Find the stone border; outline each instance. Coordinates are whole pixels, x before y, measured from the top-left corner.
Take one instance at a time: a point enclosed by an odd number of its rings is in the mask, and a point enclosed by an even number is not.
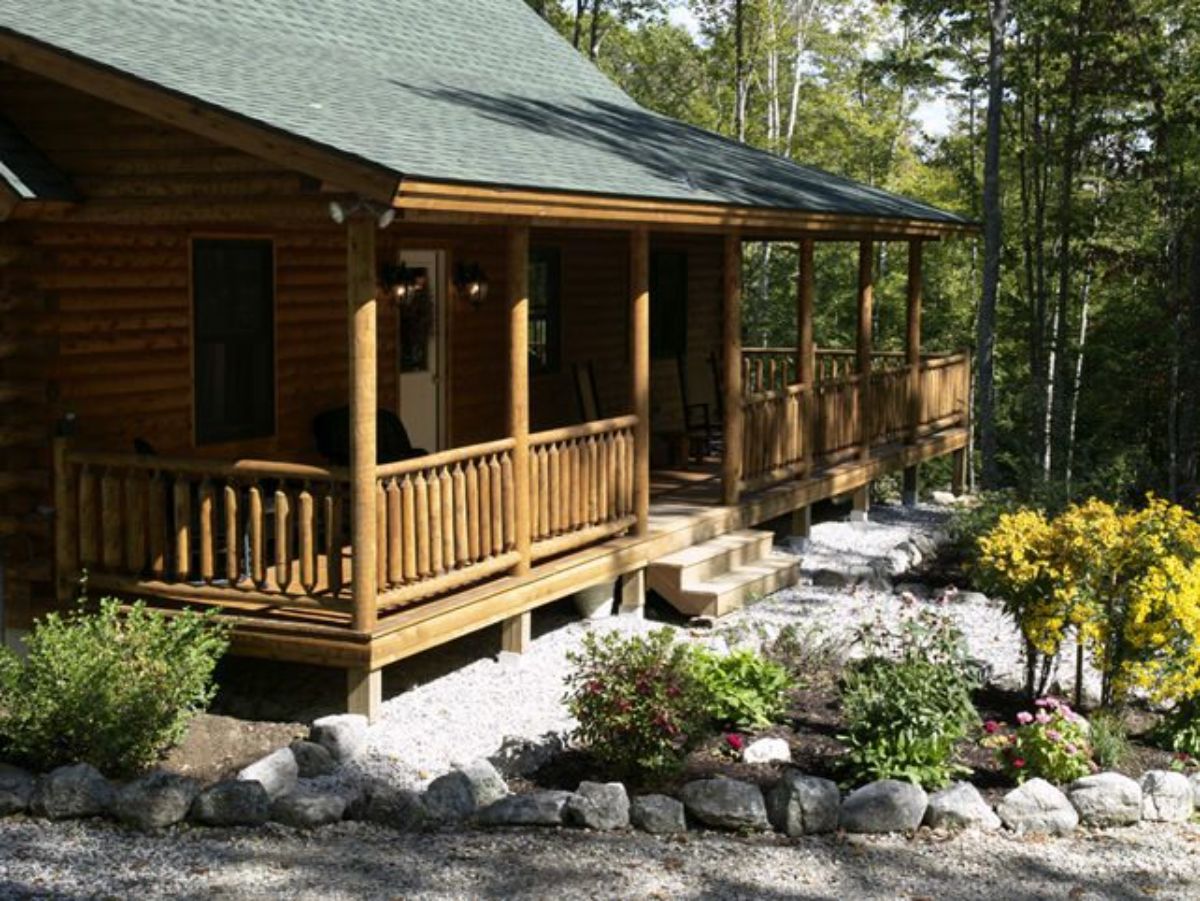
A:
[[[40,777],[0,763],[0,816],[21,813],[52,819],[108,816],[135,828],[154,832],[185,821],[208,826],[260,826],[270,821],[306,830],[347,819],[368,820],[406,831],[446,828],[522,826],[562,826],[603,831],[637,828],[652,834],[680,834],[692,827],[748,832],[776,831],[793,837],[840,831],[860,834],[911,833],[923,826],[942,831],[973,829],[1064,835],[1081,827],[1103,828],[1147,822],[1186,823],[1200,807],[1200,776],[1153,769],[1138,781],[1114,772],[1083,777],[1062,789],[1035,778],[1007,793],[993,811],[971,783],[959,782],[931,794],[907,782],[881,779],[843,795],[836,784],[788,766],[765,792],[753,783],[720,777],[687,782],[676,799],[659,793],[631,797],[623,783],[582,782],[574,792],[543,790],[513,795],[493,761],[514,773],[534,770],[554,748],[505,746],[495,757],[459,766],[432,781],[422,793],[383,784],[349,792],[328,778],[365,748],[368,722],[362,716],[340,715],[316,720],[307,739],[276,751],[242,770],[238,777],[204,787],[190,777],[158,772],[115,786],[88,764],[66,765]]]

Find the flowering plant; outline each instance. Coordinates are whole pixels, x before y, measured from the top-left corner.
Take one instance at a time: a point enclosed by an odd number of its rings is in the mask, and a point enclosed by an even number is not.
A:
[[[983,745],[993,749],[1006,772],[1019,783],[1031,778],[1039,777],[1055,783],[1067,783],[1095,771],[1086,722],[1065,703],[1051,697],[1036,700],[1034,712],[1022,711],[1016,715],[1017,725],[1011,730],[993,720],[985,721]]]

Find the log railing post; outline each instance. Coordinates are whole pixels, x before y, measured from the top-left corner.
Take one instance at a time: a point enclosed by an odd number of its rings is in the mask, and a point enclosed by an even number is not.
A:
[[[723,268],[724,418],[723,430],[724,454],[722,473],[722,501],[727,506],[736,505],[739,499],[744,437],[743,426],[741,309],[741,283],[742,249],[740,235],[727,233],[724,241]]]
[[[375,221],[373,217],[355,215],[347,223],[347,269],[350,372],[350,488],[352,515],[352,569],[353,625],[357,631],[370,631],[376,623],[378,535],[376,507],[377,431],[377,358]]]
[[[857,305],[857,342],[856,349],[860,420],[860,456],[864,461],[870,458],[872,441],[873,423],[871,396],[873,289],[874,250],[872,241],[864,240],[860,242]]]
[[[513,575],[521,576],[530,573],[532,558],[528,358],[529,276],[529,227],[524,225],[509,227],[507,234],[509,396],[507,415],[508,434],[513,440],[512,459],[514,506],[514,548],[519,558],[513,569]],[[501,646],[504,651],[520,653],[524,651],[530,640],[531,613],[524,612],[502,622]]]
[[[55,593],[58,605],[67,605],[73,594],[73,582],[79,574],[78,504],[73,470],[69,462],[70,438],[64,433],[53,438],[53,457],[55,488]]]
[[[650,305],[649,282],[649,236],[646,228],[636,228],[630,234],[630,328],[631,390],[630,407],[637,419],[634,437],[634,513],[637,518],[634,534],[643,535],[647,534],[650,496]]]
[[[908,415],[908,443],[915,446],[919,441],[922,411],[921,347],[922,339],[922,259],[923,245],[920,240],[910,240],[909,245],[907,294],[906,333],[906,348]],[[916,504],[919,491],[919,466],[915,463],[905,469],[903,476],[902,495],[904,504],[911,506]]]
[[[811,471],[815,445],[814,433],[816,396],[815,351],[813,323],[815,291],[814,244],[812,238],[804,238],[799,245],[797,283],[797,383],[806,386],[806,394],[801,398],[802,408],[802,436],[805,472]]]

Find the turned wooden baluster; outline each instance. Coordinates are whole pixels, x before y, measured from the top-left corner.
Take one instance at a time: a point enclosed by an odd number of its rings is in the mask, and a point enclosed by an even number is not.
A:
[[[214,532],[215,502],[215,493],[211,479],[205,478],[201,483],[198,491],[200,558],[200,578],[206,583],[211,583],[215,574]]]
[[[404,579],[403,543],[406,533],[403,526],[403,514],[401,492],[396,478],[389,478],[386,490],[386,500],[387,522],[386,535],[387,581],[394,585],[402,583]]]
[[[339,488],[337,484],[329,484],[324,499],[324,520],[326,532],[325,552],[326,556],[326,585],[331,594],[336,595],[341,591],[343,580],[342,563],[343,565],[342,540],[341,504],[338,492]]]
[[[178,581],[188,582],[190,574],[191,540],[191,484],[178,475],[174,484],[173,497],[173,522],[176,577]]]
[[[167,511],[168,497],[166,483],[161,472],[156,471],[151,478],[148,487],[147,507],[149,550],[149,569],[153,578],[160,581],[165,578],[167,569]]]
[[[298,539],[300,560],[300,581],[305,592],[311,594],[317,585],[316,564],[315,506],[310,483],[304,482],[299,495],[298,523],[299,535]]]
[[[289,496],[281,486],[275,492],[275,578],[279,592],[287,593],[291,577],[291,540],[290,529],[292,521],[292,515]]]
[[[225,578],[231,587],[237,587],[241,580],[241,537],[239,533],[239,491],[236,483],[227,481],[223,490],[225,533]]]
[[[451,477],[453,489],[453,506],[451,514],[454,524],[455,552],[455,561],[457,566],[463,566],[470,562],[470,550],[468,536],[468,506],[466,494],[466,479],[460,464],[456,464]]]
[[[465,474],[466,482],[466,498],[467,512],[469,559],[473,562],[481,560],[481,535],[480,498],[479,461],[472,460],[467,462]]]
[[[414,489],[416,518],[417,574],[422,578],[429,576],[433,571],[431,560],[431,549],[433,545],[431,534],[429,511],[431,506],[428,483],[423,472],[417,472],[414,478]]]
[[[402,544],[403,548],[402,577],[405,582],[416,581],[418,573],[418,559],[416,513],[416,494],[413,482],[409,475],[405,474],[400,484]]]
[[[442,467],[439,474],[441,504],[440,517],[442,525],[443,561],[446,570],[454,570],[456,561],[455,544],[454,506],[455,505],[453,479],[448,468]]]

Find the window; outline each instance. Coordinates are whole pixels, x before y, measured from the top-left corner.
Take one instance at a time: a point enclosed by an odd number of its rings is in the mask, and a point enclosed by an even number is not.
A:
[[[560,366],[561,346],[561,263],[559,250],[550,248],[532,248],[530,255],[529,278],[529,368],[531,374],[557,372]]]
[[[225,240],[205,239],[192,242],[192,263],[194,334],[194,405],[197,444],[268,437],[275,431],[274,304],[273,243],[269,240]]]
[[[650,277],[651,305],[650,341],[651,357],[655,359],[672,359],[684,356],[687,348],[687,318],[688,314],[687,293],[688,270],[686,253],[674,251],[658,251],[651,254]]]

